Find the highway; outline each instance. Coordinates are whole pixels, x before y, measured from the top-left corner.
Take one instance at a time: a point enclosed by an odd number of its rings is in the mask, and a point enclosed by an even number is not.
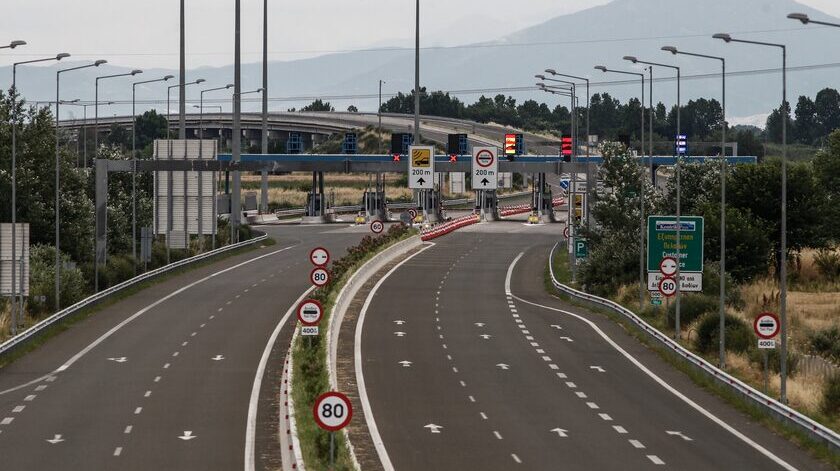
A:
[[[356,345],[370,414],[365,419],[375,423],[382,446],[376,449],[384,470],[443,470],[578,469],[619,470],[664,468],[686,470],[731,469],[829,469],[793,445],[700,388],[608,318],[565,303],[545,292],[544,273],[548,253],[557,239],[557,226],[524,226],[519,221],[476,225],[435,241],[435,245],[415,255],[389,273],[367,299],[369,304],[362,314],[361,346]]]
[[[0,468],[6,470],[91,470],[96,469],[151,470],[242,469],[248,450],[254,450],[257,469],[279,469],[280,463],[277,429],[279,375],[291,337],[294,318],[283,324],[285,312],[308,287],[309,250],[323,244],[337,257],[369,231],[366,226],[329,225],[264,228],[278,243],[220,261],[172,278],[116,302],[52,338],[41,347],[1,370],[0,385]],[[261,387],[251,398],[262,357],[268,354]],[[280,324],[280,331],[273,349],[269,339]],[[249,412],[254,420],[249,428]]]

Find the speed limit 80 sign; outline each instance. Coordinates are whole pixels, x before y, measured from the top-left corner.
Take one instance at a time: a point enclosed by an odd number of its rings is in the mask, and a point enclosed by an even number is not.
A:
[[[348,397],[342,393],[336,392],[327,392],[318,397],[315,402],[313,408],[313,415],[316,422],[320,428],[332,432],[340,430],[348,425],[352,417],[352,406]]]

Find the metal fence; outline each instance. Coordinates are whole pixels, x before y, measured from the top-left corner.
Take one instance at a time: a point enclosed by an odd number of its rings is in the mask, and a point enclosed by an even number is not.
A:
[[[553,268],[553,263],[549,262],[549,267],[553,285],[560,292],[575,299],[582,300],[610,310],[622,316],[658,343],[670,351],[673,355],[737,394],[747,403],[768,413],[775,418],[805,433],[816,440],[826,444],[835,452],[840,452],[840,434],[820,424],[795,410],[764,394],[716,367],[701,357],[689,351],[666,335],[651,326],[633,312],[610,300],[576,290],[557,281]],[[550,261],[554,261],[554,254],[559,244],[555,244],[551,252]]]
[[[36,338],[51,326],[56,325],[71,316],[78,313],[85,308],[92,306],[126,289],[144,281],[151,280],[181,267],[201,261],[229,251],[267,240],[269,236],[263,235],[235,244],[230,245],[175,262],[147,272],[113,286],[80,301],[39,322],[28,329],[0,344],[0,358],[13,350],[26,344]]]

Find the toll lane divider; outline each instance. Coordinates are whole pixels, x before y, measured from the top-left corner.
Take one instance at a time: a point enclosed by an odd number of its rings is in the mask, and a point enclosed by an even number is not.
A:
[[[738,395],[749,404],[768,413],[774,418],[795,428],[819,442],[824,443],[836,453],[840,453],[840,434],[782,403],[764,394],[718,368],[706,360],[690,351],[646,322],[634,313],[617,303],[570,287],[561,283],[556,279],[553,267],[554,254],[559,244],[555,244],[551,252],[549,266],[552,283],[558,291],[568,296],[606,308],[621,315],[654,340],[665,347],[682,360]]]
[[[118,293],[137,284],[153,279],[182,267],[196,263],[233,250],[266,241],[269,236],[263,235],[241,242],[223,247],[172,263],[137,276],[101,291],[78,302],[46,318],[15,336],[0,344],[0,357],[8,354],[14,350],[34,340],[48,328],[61,322],[65,319]]]
[[[481,220],[478,215],[466,215],[434,226],[421,232],[420,238],[421,236],[422,241],[428,241],[447,234],[463,227],[477,223]]]
[[[499,215],[503,217],[526,213],[532,211],[533,207],[529,202],[528,204],[524,204],[508,206],[504,206],[499,208]],[[565,199],[562,197],[553,198],[552,203],[553,207],[559,206],[565,204]]]

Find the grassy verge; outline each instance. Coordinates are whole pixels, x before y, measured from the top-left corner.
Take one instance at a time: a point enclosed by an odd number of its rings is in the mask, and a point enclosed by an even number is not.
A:
[[[228,258],[254,250],[259,247],[272,246],[277,242],[270,238],[259,244],[254,244],[217,255],[199,262],[180,267],[167,273],[131,286],[122,290],[94,305],[83,309],[60,322],[49,327],[43,331],[31,341],[7,354],[0,357],[0,369],[12,363],[30,352],[35,350],[56,335],[67,330],[77,323],[86,319],[98,312],[122,300],[152,286],[166,281],[172,278],[188,272]],[[33,324],[41,321],[36,319]]]
[[[815,440],[799,429],[778,420],[763,409],[744,399],[739,395],[673,354],[671,351],[649,337],[634,324],[622,316],[610,310],[578,300],[567,295],[559,293],[554,289],[547,263],[544,282],[548,292],[572,304],[604,315],[613,321],[623,326],[628,333],[659,356],[670,365],[688,376],[695,384],[716,395],[738,410],[769,429],[811,453],[814,457],[828,464],[834,468],[840,470],[840,456],[824,443]],[[567,259],[557,254],[551,261],[555,276],[559,282],[566,284],[571,279]]]
[[[327,286],[316,291],[312,297],[322,302],[324,309],[324,316],[321,321],[321,335],[314,337],[306,337],[298,336],[294,345],[293,376],[295,380],[292,386],[292,396],[295,402],[297,431],[304,463],[308,469],[321,470],[329,469],[330,433],[319,428],[313,419],[311,409],[316,398],[321,394],[330,390],[329,375],[326,365],[327,348],[325,331],[334,307],[336,298],[352,274],[375,255],[396,243],[417,234],[414,230],[401,229],[401,234],[387,234],[376,239],[389,238],[374,246],[366,245],[370,249],[361,256],[359,249],[366,246],[365,240],[358,246],[348,250],[348,255],[333,264],[331,272],[335,272],[337,264],[343,273]],[[336,432],[335,437],[335,463],[332,469],[336,471],[353,470],[353,465],[343,433]],[[361,411],[356,411],[356,417],[361,417]]]

